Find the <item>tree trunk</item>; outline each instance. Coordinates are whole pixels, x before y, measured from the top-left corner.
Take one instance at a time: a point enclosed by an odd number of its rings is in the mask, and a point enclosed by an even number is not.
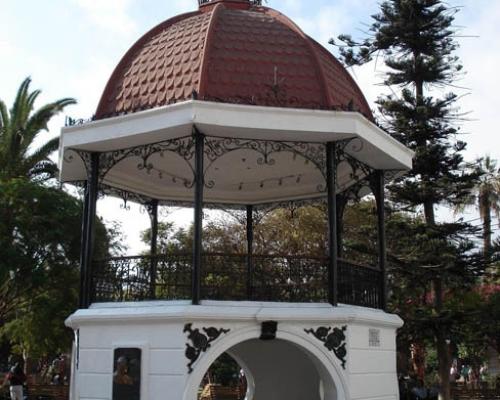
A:
[[[445,400],[451,399],[451,389],[449,376],[450,372],[451,364],[449,353],[449,346],[447,342],[445,333],[440,325],[438,326],[436,334],[436,342],[439,371],[438,371],[440,379],[440,399]]]
[[[435,225],[435,221],[434,204],[430,201],[426,201],[424,204],[424,214],[427,226],[433,226]]]
[[[411,351],[412,371],[417,377],[423,381],[425,378],[425,370],[426,352],[425,347],[422,343],[418,342],[411,345]]]
[[[446,341],[447,337],[446,329],[441,321],[437,318],[435,328],[436,347],[438,360],[438,372],[440,384],[440,400],[450,400],[451,396],[450,389],[449,371],[451,366],[450,361],[448,345]],[[442,275],[438,275],[433,279],[434,293],[434,308],[439,317],[442,312],[444,298],[443,279]],[[428,227],[435,227],[435,213],[434,208],[435,204],[431,199],[424,201],[424,214],[426,223]],[[415,82],[416,106],[418,107],[424,104],[424,89],[423,80],[417,78]],[[414,52],[414,60],[415,72],[419,67],[419,63],[420,53]],[[419,146],[427,147],[427,142],[423,143],[419,143]]]
[[[450,383],[449,376],[451,365],[445,327],[441,321],[437,320],[435,328],[437,357],[438,359],[438,372],[440,384],[440,400],[451,400]],[[443,292],[442,277],[437,277],[434,281],[435,309],[439,317],[442,311],[444,294]]]
[[[492,236],[491,225],[491,205],[489,199],[488,193],[482,193],[480,199],[480,211],[482,215],[483,221],[483,252],[485,259],[488,259],[491,254],[491,240]]]

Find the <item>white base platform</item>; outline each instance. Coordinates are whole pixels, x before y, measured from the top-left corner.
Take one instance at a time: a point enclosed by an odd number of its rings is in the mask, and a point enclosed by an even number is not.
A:
[[[245,372],[249,385],[247,399],[268,400],[395,400],[399,399],[396,369],[396,330],[402,326],[402,319],[379,310],[343,305],[333,307],[327,304],[307,304],[205,301],[199,306],[193,306],[188,302],[159,302],[148,302],[93,305],[90,309],[76,311],[65,323],[75,331],[76,336],[71,395],[73,400],[113,400],[114,350],[118,348],[141,348],[141,400],[196,400],[199,385],[208,368],[222,353],[227,352],[237,360]],[[189,373],[186,351],[187,345],[193,345],[185,328],[187,323],[204,334],[203,327],[229,330],[210,343],[210,347],[201,353]],[[315,331],[320,328],[345,328],[345,369],[340,358],[309,330]],[[267,341],[260,340],[264,321],[277,321],[276,339]]]

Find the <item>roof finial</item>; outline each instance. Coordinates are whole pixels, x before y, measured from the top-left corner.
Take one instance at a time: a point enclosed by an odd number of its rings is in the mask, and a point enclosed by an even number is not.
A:
[[[198,0],[199,6],[201,6],[212,3],[218,2],[222,2],[227,1],[231,2],[250,3],[251,5],[255,5],[259,6],[262,5],[263,1],[264,0]]]

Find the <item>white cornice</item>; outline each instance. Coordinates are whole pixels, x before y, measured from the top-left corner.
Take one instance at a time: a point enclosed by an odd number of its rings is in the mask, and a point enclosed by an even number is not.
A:
[[[402,321],[398,316],[378,310],[355,306],[341,305],[334,307],[328,304],[276,303],[217,301],[204,301],[200,306],[193,306],[187,301],[159,301],[155,302],[138,302],[113,304],[109,303],[97,304],[86,310],[79,310],[66,320],[66,325],[74,329],[84,325],[126,323],[157,323],[207,320],[228,321],[254,321],[261,322],[269,320],[274,320],[280,322],[313,322],[361,324],[383,326],[398,328],[402,326]]]

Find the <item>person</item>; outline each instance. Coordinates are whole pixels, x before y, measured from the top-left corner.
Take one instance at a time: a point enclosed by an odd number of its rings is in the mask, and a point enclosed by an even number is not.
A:
[[[464,363],[461,370],[461,375],[463,379],[464,385],[466,388],[467,386],[469,381],[469,377],[470,367],[466,364]]]
[[[3,383],[3,386],[9,385],[10,396],[11,400],[24,400],[23,386],[26,380],[26,377],[22,369],[19,364],[12,367],[8,374],[7,374]]]
[[[421,400],[428,399],[429,395],[427,388],[426,388],[422,379],[418,379],[417,384],[417,386],[412,389],[412,393],[415,399],[417,400]]]
[[[475,368],[471,367],[469,370],[469,382],[472,389],[478,389],[478,375],[476,372]]]
[[[481,389],[487,389],[488,385],[488,374],[489,376],[488,369],[488,365],[486,364],[482,364],[479,371],[479,377],[480,385]]]
[[[454,363],[453,363],[450,370],[450,374],[449,379],[450,383],[455,384],[457,379],[458,372],[457,365]]]

